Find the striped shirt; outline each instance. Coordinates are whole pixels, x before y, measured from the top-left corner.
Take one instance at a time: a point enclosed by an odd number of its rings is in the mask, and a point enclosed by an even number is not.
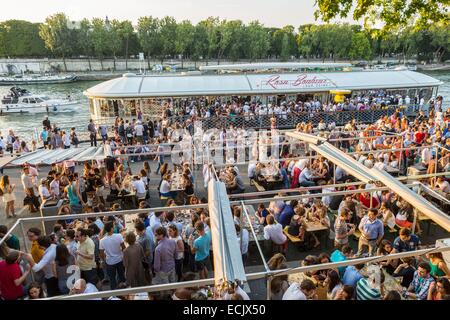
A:
[[[357,299],[358,300],[380,300],[381,298],[381,293],[379,289],[377,288],[372,288],[366,278],[361,278],[357,283],[356,291]]]

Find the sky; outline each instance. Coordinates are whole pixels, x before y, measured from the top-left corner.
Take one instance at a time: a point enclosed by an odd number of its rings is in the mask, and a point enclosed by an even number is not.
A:
[[[127,19],[136,24],[139,17],[149,15],[161,18],[167,15],[172,16],[178,21],[188,19],[196,23],[210,16],[217,16],[226,20],[239,19],[246,23],[257,19],[267,27],[281,27],[289,24],[296,27],[302,24],[314,23],[315,0],[75,0],[0,0],[0,21],[11,19],[27,20],[33,22],[43,22],[48,15],[60,12],[66,13],[72,21],[78,21],[84,18],[105,17],[122,20]],[[340,20],[340,22],[356,23],[351,18]]]

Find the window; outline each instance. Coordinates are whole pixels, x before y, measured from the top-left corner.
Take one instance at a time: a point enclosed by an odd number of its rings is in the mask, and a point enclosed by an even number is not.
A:
[[[43,100],[39,98],[37,98],[35,99],[36,103],[40,103],[44,101]]]
[[[24,103],[29,103],[28,100],[28,98],[26,98],[21,101]]]

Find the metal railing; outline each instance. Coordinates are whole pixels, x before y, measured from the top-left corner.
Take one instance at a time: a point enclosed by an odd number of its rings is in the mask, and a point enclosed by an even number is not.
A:
[[[417,256],[433,252],[445,252],[450,251],[450,247],[442,247],[403,253],[395,254],[387,256],[374,257],[355,259],[337,263],[332,263],[303,267],[280,270],[267,270],[266,262],[266,271],[257,273],[247,274],[247,281],[262,279],[266,279],[267,283],[267,288],[270,288],[270,282],[273,277],[279,275],[284,275],[317,270],[321,270],[363,263],[371,263],[411,256]],[[19,218],[4,237],[0,241],[0,245],[4,242],[7,236],[20,226],[26,250],[29,250],[27,243],[24,227],[24,222],[34,222],[53,221],[69,219],[81,219],[90,217],[109,216],[116,216],[150,212],[173,211],[185,209],[207,208],[207,204],[167,207],[159,207],[147,209],[92,213],[30,218]],[[214,285],[214,279],[200,280],[159,285],[153,285],[135,288],[130,288],[118,290],[112,290],[89,294],[74,295],[62,296],[47,298],[47,300],[61,300],[75,299],[73,300],[100,298],[128,294],[132,294],[146,292],[156,292],[188,287],[210,285]],[[316,193],[314,194],[308,194],[292,196],[285,196],[273,198],[234,201],[230,201],[230,205],[236,205],[243,206],[251,204],[276,200],[290,200],[308,198],[318,198],[331,195],[328,193]],[[378,191],[388,190],[390,188],[384,187],[378,187],[379,188],[362,189],[334,192],[333,195],[342,195],[366,192],[371,193]],[[249,214],[246,209],[244,213],[249,221]],[[269,298],[270,290],[267,289],[267,294]],[[411,184],[407,187],[416,186],[416,184]],[[263,251],[259,248],[260,256]],[[265,263],[265,258],[261,257]]]

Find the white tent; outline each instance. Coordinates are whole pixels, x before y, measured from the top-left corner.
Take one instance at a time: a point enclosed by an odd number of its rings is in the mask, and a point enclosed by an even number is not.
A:
[[[358,72],[303,73],[255,74],[223,75],[163,75],[157,76],[126,74],[121,77],[104,82],[86,90],[84,94],[91,98],[131,98],[154,97],[199,96],[242,95],[283,94],[307,92],[326,92],[332,90],[357,90],[438,87],[442,82],[427,75],[411,71],[360,71]]]
[[[214,254],[214,276],[216,286],[222,287],[231,282],[242,282],[246,280],[245,270],[243,264],[241,252],[238,242],[229,200],[226,192],[225,183],[216,181],[210,181],[208,186],[209,210],[211,222],[212,247]]]

